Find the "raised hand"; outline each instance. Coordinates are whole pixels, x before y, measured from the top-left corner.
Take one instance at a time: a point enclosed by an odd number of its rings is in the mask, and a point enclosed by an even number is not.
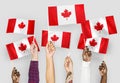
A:
[[[30,49],[32,56],[32,60],[33,60],[37,61],[38,59],[38,48],[34,41],[33,41],[31,45]]]
[[[64,66],[67,73],[69,72],[73,72],[73,63],[70,57],[67,56],[65,59]]]
[[[54,44],[50,41],[49,41],[46,46],[46,52],[47,56],[53,57],[51,56],[53,56],[55,52],[55,48]]]
[[[107,75],[107,67],[105,62],[103,61],[99,67],[99,71],[101,76]]]
[[[70,57],[67,56],[65,59],[64,66],[67,73],[67,74],[66,78],[65,83],[73,83],[73,63]]]
[[[11,76],[13,83],[19,83],[20,78],[20,74],[18,70],[17,72],[17,69],[14,67],[12,71],[12,75]]]
[[[82,55],[83,61],[90,62],[91,60],[91,56],[92,54],[90,50],[89,52],[89,47],[88,49],[87,45],[83,51],[83,54]]]

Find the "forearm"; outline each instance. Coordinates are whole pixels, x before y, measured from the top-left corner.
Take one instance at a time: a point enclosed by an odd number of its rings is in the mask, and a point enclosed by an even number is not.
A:
[[[65,83],[73,83],[73,73],[72,72],[68,72],[66,78]]]
[[[54,66],[53,57],[50,57],[46,56],[46,82],[49,83],[55,83],[55,75]]]
[[[107,83],[107,74],[101,77],[101,82],[99,83]]]
[[[39,83],[39,72],[38,65],[38,61],[32,61],[30,62],[29,75],[29,79],[28,83]]]
[[[81,75],[81,79],[80,83],[90,83],[90,62],[87,62],[83,61],[82,64]]]

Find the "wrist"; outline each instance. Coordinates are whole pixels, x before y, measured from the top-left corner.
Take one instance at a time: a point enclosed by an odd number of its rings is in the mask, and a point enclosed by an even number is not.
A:
[[[68,82],[72,83],[73,79],[73,73],[72,72],[68,72],[66,78],[66,83],[70,83]]]
[[[14,82],[11,83],[20,83],[18,82],[12,81]]]
[[[38,61],[38,58],[32,58],[32,61]]]
[[[32,61],[38,61],[38,55],[32,55]]]
[[[100,77],[105,78],[107,77],[107,73],[105,74],[102,76]]]
[[[46,57],[52,59],[53,57],[53,55],[47,54],[46,53]]]

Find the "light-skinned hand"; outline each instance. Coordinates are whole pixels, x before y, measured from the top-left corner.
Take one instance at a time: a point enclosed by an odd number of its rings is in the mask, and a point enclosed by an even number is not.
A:
[[[37,61],[38,59],[38,48],[35,42],[33,41],[30,47],[31,55],[32,55],[32,59],[33,61]]]
[[[65,59],[64,64],[65,69],[67,73],[69,72],[73,72],[73,63],[70,57],[67,56]]]
[[[46,55],[49,57],[53,57],[53,56],[55,52],[55,48],[54,44],[50,41],[49,41],[46,46]]]

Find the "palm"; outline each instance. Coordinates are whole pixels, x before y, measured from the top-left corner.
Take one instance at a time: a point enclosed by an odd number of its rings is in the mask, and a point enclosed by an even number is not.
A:
[[[14,67],[12,71],[12,77],[11,75],[13,82],[14,83],[19,83],[20,75],[20,74],[15,67]]]
[[[103,61],[99,67],[100,75],[103,76],[107,74],[107,67],[104,61]]]
[[[90,52],[88,47],[84,47],[86,48],[83,50],[82,58],[83,56],[83,61],[89,62],[91,59],[91,54],[92,56],[91,51]]]
[[[37,55],[38,51],[37,46],[34,45],[36,44],[32,44],[31,47],[31,51],[32,55]]]
[[[66,72],[72,72],[73,70],[73,65],[72,61],[70,57],[66,57],[64,67],[65,65]]]
[[[52,56],[53,56],[55,52],[55,48],[52,42],[48,42],[48,44],[46,46],[46,51],[47,55]]]

